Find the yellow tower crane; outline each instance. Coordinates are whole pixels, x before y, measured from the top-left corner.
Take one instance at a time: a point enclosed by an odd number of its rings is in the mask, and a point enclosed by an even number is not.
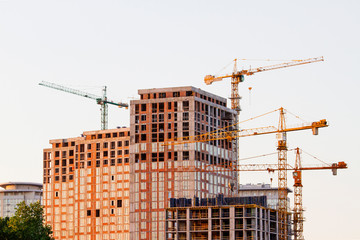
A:
[[[294,205],[292,215],[293,230],[294,236],[294,240],[304,240],[303,229],[304,216],[303,215],[304,210],[303,206],[302,191],[303,187],[302,182],[302,171],[307,170],[324,170],[328,169],[332,170],[333,175],[337,175],[337,169],[347,169],[347,164],[343,161],[336,163],[331,164],[323,162],[323,164],[311,165],[302,166],[301,157],[301,148],[294,148],[296,156],[294,167],[286,163],[285,171],[293,171],[294,186]],[[269,172],[280,171],[279,164],[242,164],[238,166],[237,171],[267,171]]]
[[[348,168],[346,163],[342,161],[335,163],[331,163],[331,164],[323,162],[323,164],[314,164],[302,166],[301,159],[301,148],[294,148],[296,155],[295,165],[286,164],[285,171],[293,171],[294,185],[294,205],[292,213],[292,222],[293,226],[294,240],[304,240],[303,229],[303,224],[304,220],[303,213],[304,212],[302,196],[302,171],[313,170],[332,170],[333,175],[337,175],[337,169],[346,169]],[[278,164],[239,164],[236,169],[232,169],[228,168],[221,171],[236,171],[240,172],[249,171],[265,171],[271,173],[279,170]],[[212,172],[216,173],[219,170],[215,170],[209,166],[208,169],[200,169],[195,167],[184,169],[185,168],[174,170],[177,172]],[[271,154],[265,154],[260,156],[251,157],[251,159],[266,156]],[[229,185],[230,189],[233,187]]]
[[[261,67],[257,67],[257,68],[238,71],[237,68],[237,59],[234,60],[234,68],[233,73],[219,76],[211,75],[206,75],[204,78],[204,82],[208,85],[212,84],[212,83],[217,81],[221,81],[226,78],[231,78],[231,108],[237,111],[238,115],[241,110],[240,105],[240,101],[241,97],[239,95],[239,91],[238,87],[239,83],[244,81],[244,77],[252,75],[256,73],[261,72],[278,69],[301,65],[315,62],[324,61],[324,57],[315,57],[317,58],[312,58],[300,60],[294,60],[289,62]]]
[[[286,126],[285,115],[285,109],[281,107],[275,111],[279,111],[280,114],[278,127],[271,126],[258,128],[246,129],[236,129],[231,131],[227,131],[223,128],[212,132],[200,135],[180,138],[175,140],[174,142],[169,141],[164,145],[178,144],[182,144],[198,142],[204,142],[225,139],[231,141],[243,137],[276,133],[277,140],[278,160],[278,203],[279,225],[279,240],[286,240],[288,232],[287,225],[287,220],[288,216],[287,207],[288,203],[287,198],[287,147],[287,132],[303,130],[312,130],[313,135],[318,135],[318,128],[328,127],[327,121],[323,119],[319,121],[295,126]],[[233,169],[237,169],[236,165]],[[264,114],[260,116],[266,115]]]
[[[231,108],[237,112],[236,118],[234,119],[237,123],[239,120],[239,115],[241,110],[240,105],[240,100],[241,98],[239,94],[239,83],[244,81],[245,76],[249,76],[259,72],[269,71],[272,70],[284,68],[301,65],[322,61],[324,61],[324,57],[315,57],[317,58],[312,58],[300,60],[295,60],[278,64],[261,67],[257,67],[257,68],[238,71],[237,68],[237,59],[234,60],[234,68],[232,73],[218,76],[210,75],[205,75],[204,82],[209,85],[217,81],[221,81],[226,78],[231,78]],[[286,161],[286,154],[284,154],[286,150],[286,141],[280,140],[278,141],[279,159],[279,165],[283,165]],[[235,139],[232,144],[235,151],[235,155],[239,158],[238,139]],[[286,178],[286,172],[282,171],[279,171],[279,178],[281,179]],[[280,235],[280,240],[286,239],[285,236],[281,230]],[[283,185],[287,181],[282,181],[278,183],[283,187]],[[235,127],[236,129],[240,126],[236,125]],[[281,204],[281,208],[286,207]],[[287,135],[284,132],[283,136]],[[281,137],[281,133],[279,136]]]

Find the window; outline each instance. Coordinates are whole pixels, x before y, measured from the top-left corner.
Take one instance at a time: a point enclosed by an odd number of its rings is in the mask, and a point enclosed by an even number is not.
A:
[[[157,142],[157,134],[152,134],[152,142]]]
[[[183,110],[185,111],[189,111],[189,101],[183,101]]]
[[[164,122],[164,114],[159,114],[159,122]]]
[[[183,160],[189,160],[189,151],[184,151],[183,154]]]
[[[157,160],[157,153],[152,153],[152,162],[156,162]]]
[[[164,103],[159,103],[159,112],[164,112]]]
[[[146,111],[146,104],[141,104],[141,111]]]
[[[166,98],[166,93],[159,93],[159,98]]]
[[[87,210],[87,216],[91,216],[91,210]]]
[[[122,200],[117,200],[117,207],[122,207]]]
[[[100,217],[100,210],[98,209],[96,209],[96,217]]]
[[[157,111],[157,103],[152,103],[152,113],[156,113]]]
[[[183,121],[188,121],[189,119],[189,112],[183,112]]]
[[[180,97],[180,92],[173,92],[173,97]]]
[[[154,114],[152,116],[152,122],[157,122],[157,116],[158,115]]]

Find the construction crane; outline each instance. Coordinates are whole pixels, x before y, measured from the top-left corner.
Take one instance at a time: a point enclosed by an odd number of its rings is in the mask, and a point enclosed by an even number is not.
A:
[[[49,82],[43,81],[42,81],[39,85],[47,87],[66,92],[95,100],[97,101],[95,102],[101,106],[101,129],[104,130],[108,128],[108,104],[115,105],[115,106],[128,108],[128,104],[127,103],[115,102],[107,99],[107,90],[106,86],[104,86],[102,91],[103,95],[102,96],[98,96],[90,93],[85,92],[75,89],[67,87],[57,84]]]
[[[252,75],[256,73],[261,72],[278,69],[301,65],[315,62],[324,61],[324,57],[319,57],[315,58],[311,58],[302,60],[294,60],[290,62],[286,62],[284,63],[267,66],[252,69],[237,71],[237,59],[234,60],[234,68],[233,73],[219,76],[209,75],[205,75],[204,82],[208,85],[212,84],[212,83],[217,81],[221,81],[225,78],[231,78],[231,108],[237,111],[238,115],[241,110],[240,105],[240,101],[241,97],[239,95],[239,91],[238,87],[239,83],[244,81],[244,77]]]
[[[295,166],[293,167],[287,164],[285,169],[286,171],[293,170],[294,188],[294,197],[293,220],[293,224],[294,240],[304,240],[303,229],[304,215],[303,217],[304,207],[303,209],[302,190],[303,187],[302,182],[302,170],[324,170],[328,169],[332,170],[333,175],[337,175],[337,169],[347,169],[347,164],[342,161],[337,163],[317,165],[303,167],[301,161],[301,153],[299,148],[295,148],[296,157],[295,162]],[[264,171],[273,172],[280,169],[277,164],[243,164],[245,165],[239,165],[238,171]]]
[[[239,83],[244,81],[245,76],[249,76],[259,72],[269,71],[272,70],[284,68],[301,65],[315,62],[324,61],[324,57],[319,57],[315,58],[312,58],[300,60],[295,60],[288,62],[263,67],[259,67],[252,69],[237,71],[237,59],[234,60],[234,65],[233,72],[230,74],[220,75],[222,76],[206,75],[204,78],[204,82],[208,85],[212,84],[212,83],[217,81],[221,81],[226,78],[231,78],[231,108],[237,112],[235,119],[235,123],[239,121],[239,115],[241,110],[240,105],[240,100],[241,98],[239,94]],[[234,139],[236,140],[232,142],[235,153],[237,159],[239,158],[238,139]],[[235,125],[236,131],[239,126]],[[281,152],[279,149],[279,155]],[[284,146],[280,147],[283,148]]]
[[[310,165],[302,166],[301,161],[300,155],[301,153],[299,148],[295,148],[296,158],[294,167],[287,163],[285,170],[288,171],[293,171],[294,185],[294,197],[293,220],[292,220],[294,236],[294,240],[304,240],[303,231],[303,225],[304,219],[303,214],[304,210],[302,202],[302,187],[303,189],[302,180],[302,171],[306,170],[332,170],[333,175],[337,175],[337,169],[346,169],[348,168],[346,163],[342,161],[335,163],[330,164],[326,163],[314,165]],[[248,171],[266,171],[270,173],[279,170],[278,164],[242,164],[238,165],[236,169],[225,169],[222,171],[237,171],[241,172]],[[174,171],[193,172],[197,172],[201,171],[208,172],[218,172],[209,166],[209,169],[190,168],[184,169],[177,169]],[[261,157],[266,155],[258,156],[256,157]]]
[[[180,138],[180,141],[174,142],[168,142],[164,145],[177,144],[183,144],[197,142],[202,142],[225,139],[231,141],[243,137],[276,133],[277,140],[278,160],[278,190],[279,188],[278,198],[279,206],[278,204],[279,224],[280,224],[279,231],[279,240],[285,240],[287,235],[287,193],[287,142],[286,134],[289,132],[303,130],[312,130],[313,135],[318,135],[318,128],[328,127],[327,121],[325,119],[315,122],[303,124],[298,126],[286,127],[285,114],[284,109],[282,107],[274,111],[279,111],[280,114],[278,127],[271,126],[267,127],[248,129],[242,130],[235,128],[235,130],[229,131],[225,131],[222,129],[200,135]]]

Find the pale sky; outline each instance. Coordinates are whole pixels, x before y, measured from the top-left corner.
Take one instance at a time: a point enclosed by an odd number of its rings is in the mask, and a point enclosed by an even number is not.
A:
[[[258,59],[301,59],[324,56],[324,62],[255,74],[240,84],[240,93],[243,97],[241,119],[243,120],[282,107],[310,122],[326,118],[330,124],[328,128],[320,129],[318,136],[312,136],[311,131],[288,133],[289,148],[299,147],[326,162],[346,161],[350,169],[339,171],[336,177],[329,171],[308,171],[303,174],[305,218],[304,235],[307,240],[349,240],[360,239],[358,228],[360,221],[359,157],[360,115],[358,110],[360,82],[358,78],[359,48],[360,0],[277,1],[260,0],[254,1],[229,0],[177,1],[50,1],[33,1],[0,0],[0,81],[1,131],[0,182],[15,181],[42,182],[42,149],[50,147],[48,140],[79,136],[83,131],[100,129],[100,110],[95,101],[39,86],[41,80],[53,82],[101,95],[101,86],[108,85],[108,96],[115,100],[129,101],[137,95],[137,89],[180,86],[194,86],[224,97],[230,97],[230,79],[207,86],[203,82],[204,75],[217,73],[235,58]],[[240,157],[248,157],[277,151],[275,136],[257,136],[240,140]],[[129,111],[109,105],[109,127],[129,126]],[[269,175],[265,173],[244,173],[240,180],[242,184],[264,182],[269,184]],[[270,65],[278,62],[263,62],[243,61],[238,68]],[[275,115],[260,126],[277,124]],[[257,162],[276,162],[276,155],[269,159],[257,160]],[[289,163],[294,161],[294,153],[288,152]],[[288,173],[289,187],[293,184],[291,173]],[[232,70],[230,66],[223,72],[229,74]],[[315,162],[304,156],[304,161]],[[252,87],[251,97],[247,87]]]

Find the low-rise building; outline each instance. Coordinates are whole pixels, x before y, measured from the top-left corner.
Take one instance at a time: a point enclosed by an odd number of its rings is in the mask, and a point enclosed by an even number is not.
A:
[[[171,207],[166,209],[166,240],[194,239],[199,239],[244,240],[249,240],[253,239],[264,240],[278,240],[278,228],[279,224],[277,210],[266,207],[266,196],[260,197],[245,197],[225,198],[221,197],[197,200],[187,199],[175,199]],[[289,233],[288,239],[292,239]]]
[[[241,197],[263,196],[267,196],[267,207],[274,209],[278,209],[278,189],[277,187],[273,187],[272,188],[270,184],[261,183],[257,183],[259,184],[240,184],[238,190],[238,196]],[[288,193],[292,192],[289,188]],[[290,199],[288,199],[288,203],[290,203]],[[290,209],[290,206],[287,207]]]
[[[22,182],[8,182],[0,184],[1,189],[0,190],[0,217],[10,217],[14,215],[16,211],[17,205],[24,200],[27,205],[28,204],[38,201],[42,202],[42,191],[43,185],[38,183]]]

